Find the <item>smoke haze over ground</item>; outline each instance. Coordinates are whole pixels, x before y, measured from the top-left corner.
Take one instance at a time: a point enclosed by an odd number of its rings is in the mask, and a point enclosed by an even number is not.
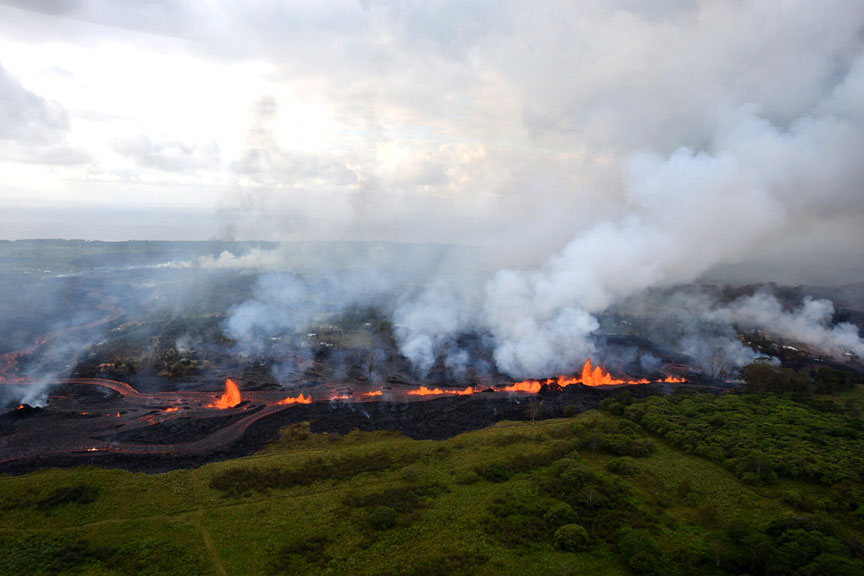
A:
[[[329,310],[388,299],[399,349],[422,376],[440,359],[456,370],[476,360],[457,341],[469,332],[486,338],[498,370],[518,379],[571,371],[600,346],[596,338],[603,314],[625,299],[703,279],[835,284],[864,281],[864,162],[864,5],[854,0],[818,2],[722,1],[608,2],[395,3],[370,0],[277,9],[273,5],[179,2],[109,9],[100,1],[69,4],[6,2],[0,12],[0,149],[2,201],[11,216],[6,236],[84,235],[90,237],[199,237],[285,241],[286,245],[164,262],[167,267],[265,270],[250,299],[233,307],[223,329],[238,342],[297,327],[322,311],[308,304],[310,284],[295,275],[299,263],[333,278],[314,285]],[[836,356],[864,351],[856,326],[832,323],[832,303],[813,298],[786,309],[768,294],[759,293],[727,303],[688,300],[694,324],[676,336],[678,348],[705,360],[720,349],[733,367],[753,360],[731,328],[760,329]],[[341,240],[433,244],[425,254],[376,251],[311,265],[292,242]],[[70,214],[75,224],[59,229],[53,219],[32,216],[40,207]],[[142,214],[132,229],[103,217],[112,210]]]

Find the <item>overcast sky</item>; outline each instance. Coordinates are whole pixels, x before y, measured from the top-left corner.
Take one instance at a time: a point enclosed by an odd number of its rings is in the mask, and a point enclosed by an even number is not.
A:
[[[0,0],[0,207],[7,214],[0,229],[1,238],[78,237],[101,239],[373,239],[507,245],[515,265],[541,262],[587,227],[631,216],[652,218],[632,192],[682,166],[693,179],[675,172],[672,211],[683,205],[681,218],[729,231],[706,241],[736,245],[719,263],[736,262],[757,251],[777,260],[793,252],[857,264],[862,240],[862,102],[864,98],[864,4],[859,0],[737,0],[431,1],[363,0],[290,2],[49,0]],[[709,199],[737,194],[743,187],[752,193],[733,208]],[[716,165],[750,175],[730,183]],[[692,172],[693,159],[715,162],[705,174]],[[740,217],[747,221],[746,240],[736,244]],[[720,179],[724,188],[702,193]],[[765,220],[766,234],[751,234]]]

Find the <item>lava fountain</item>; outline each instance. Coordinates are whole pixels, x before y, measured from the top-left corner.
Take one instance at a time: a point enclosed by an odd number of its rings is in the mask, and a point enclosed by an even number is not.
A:
[[[225,385],[225,392],[217,401],[207,406],[219,409],[226,409],[234,407],[241,403],[242,399],[238,386],[232,379],[228,378]]]
[[[580,383],[589,387],[620,385],[634,385],[647,384],[655,381],[669,383],[684,383],[686,379],[679,377],[670,377],[660,380],[636,379],[631,380],[615,378],[601,366],[594,367],[589,357],[583,366],[580,376],[571,377],[563,376],[547,379],[542,382],[538,380],[528,380],[516,383],[501,390],[509,392],[517,392],[538,393],[544,384],[549,385],[556,384],[561,388]]]

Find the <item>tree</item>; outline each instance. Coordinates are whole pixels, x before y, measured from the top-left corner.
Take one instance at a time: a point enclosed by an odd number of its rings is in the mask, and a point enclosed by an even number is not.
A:
[[[536,420],[542,413],[542,401],[532,400],[527,406],[525,410],[526,414],[532,421],[536,421]]]

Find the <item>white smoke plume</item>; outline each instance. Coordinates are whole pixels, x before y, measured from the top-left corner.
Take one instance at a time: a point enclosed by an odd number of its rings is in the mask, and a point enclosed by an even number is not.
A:
[[[651,153],[634,154],[627,162],[622,211],[616,218],[598,222],[575,236],[566,246],[535,271],[501,270],[485,285],[485,323],[496,338],[496,360],[501,370],[518,377],[570,369],[591,351],[589,337],[598,327],[592,315],[604,311],[619,298],[633,295],[648,288],[692,281],[718,264],[736,261],[773,236],[790,232],[789,227],[806,215],[822,210],[832,214],[856,206],[851,183],[864,180],[861,163],[854,160],[854,151],[864,146],[861,116],[840,120],[834,92],[809,116],[801,118],[782,130],[746,107],[724,118],[706,153],[681,147],[666,158]],[[864,99],[864,60],[860,60],[841,89],[853,82]],[[424,337],[433,340],[442,338],[442,325],[433,322]],[[436,312],[416,313],[414,317],[454,316],[435,302]],[[824,316],[809,312],[798,316],[801,322],[820,321]],[[411,358],[411,347],[402,349]]]
[[[851,102],[864,99],[864,60],[860,53],[845,74],[823,88],[824,93],[800,114],[781,123],[770,120],[772,111],[745,103],[730,109],[711,111],[713,130],[701,151],[683,146],[666,155],[647,151],[630,154],[622,163],[623,179],[619,213],[584,227],[561,249],[535,270],[499,270],[485,286],[484,322],[496,339],[495,357],[500,369],[514,377],[535,376],[572,368],[591,351],[591,334],[598,328],[594,316],[618,300],[649,288],[691,282],[718,264],[739,262],[762,244],[793,233],[811,219],[831,220],[848,210],[861,211],[860,182],[864,181],[864,165],[855,157],[864,144],[864,113]],[[807,301],[801,311],[790,316],[775,309],[756,306],[767,302],[754,300],[741,305],[733,319],[745,320],[749,313],[761,312],[749,321],[765,326],[777,320],[779,333],[832,350],[860,350],[860,341],[849,325],[830,328],[827,323],[829,304]],[[429,324],[427,338],[442,338],[439,324]]]
[[[200,256],[192,260],[181,263],[177,266],[182,267],[216,269],[280,269],[284,264],[284,257],[279,250],[265,250],[254,248],[245,253],[237,255],[229,251],[222,251],[218,256],[206,255]]]
[[[831,325],[834,313],[834,305],[828,300],[805,297],[800,307],[793,310],[784,310],[780,302],[770,294],[763,292],[758,292],[753,295],[739,299],[724,307],[715,308],[705,316],[710,320],[733,323],[743,329],[757,329],[778,338],[805,345],[825,354],[838,357],[850,352],[856,355],[860,358],[864,358],[864,342],[861,338],[857,327],[847,322]]]
[[[323,191],[341,234],[373,239],[377,233],[479,246],[478,266],[456,273],[448,266],[431,266],[429,287],[399,301],[393,317],[401,350],[423,374],[441,357],[458,366],[465,357],[453,346],[460,333],[472,331],[491,335],[497,368],[514,377],[540,377],[574,369],[594,350],[599,315],[620,300],[653,288],[689,283],[724,266],[768,260],[776,268],[808,270],[814,263],[861,261],[864,166],[859,157],[864,145],[864,5],[852,0],[831,0],[823,3],[750,1],[704,2],[616,2],[558,3],[538,8],[516,1],[498,15],[486,10],[456,9],[466,24],[455,38],[444,15],[452,4],[424,19],[413,4],[364,3],[365,14],[384,37],[393,60],[368,72],[376,85],[400,87],[341,105],[363,108],[362,131],[375,137],[317,159],[314,184]],[[853,329],[829,325],[826,305],[812,301],[797,312],[782,312],[754,301],[726,313],[728,322],[778,322],[776,330],[827,350],[858,349]],[[313,235],[325,229],[326,210],[302,211],[312,192],[279,193],[283,171],[291,182],[304,182],[303,162],[293,164],[295,171],[263,164],[255,175],[270,192],[257,194],[251,185],[237,192],[264,212],[305,214],[312,226],[293,230]],[[254,158],[293,158],[274,140],[256,143]],[[353,178],[339,178],[320,166],[350,165]],[[357,79],[347,99],[370,91],[369,83]],[[733,344],[725,354],[743,363],[748,354]],[[447,97],[430,101],[427,82]],[[362,44],[368,20],[359,20],[357,36]],[[418,77],[419,93],[407,88]]]

